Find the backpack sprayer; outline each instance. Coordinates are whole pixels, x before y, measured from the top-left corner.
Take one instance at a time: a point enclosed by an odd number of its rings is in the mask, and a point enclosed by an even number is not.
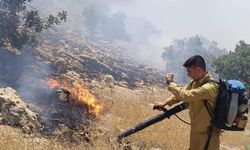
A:
[[[216,106],[213,119],[214,126],[220,129],[226,130],[237,131],[243,131],[247,125],[248,119],[247,115],[249,110],[249,106],[250,102],[248,97],[245,94],[246,87],[245,86],[241,81],[237,80],[232,80],[224,81],[220,80],[219,85],[219,93],[217,99]]]

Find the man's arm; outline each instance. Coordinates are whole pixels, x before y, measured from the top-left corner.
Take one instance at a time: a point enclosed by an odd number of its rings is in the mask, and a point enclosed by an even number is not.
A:
[[[154,109],[158,109],[162,108],[166,106],[171,106],[180,102],[181,102],[181,100],[177,98],[176,97],[175,95],[171,94],[171,96],[166,99],[166,101],[159,103],[158,103],[154,105]],[[189,83],[189,84],[181,88],[185,89],[189,89],[191,87],[191,83]]]
[[[159,110],[163,108],[168,105],[168,106],[172,106],[172,105],[177,103],[181,101],[177,99],[176,98],[174,95],[172,95],[168,98],[167,99],[166,101],[154,104],[153,109],[159,109]]]
[[[180,102],[182,100],[180,99],[173,94],[164,102],[158,103],[153,106],[153,109],[160,109],[165,107],[166,105],[171,106],[174,104],[176,104]],[[167,73],[166,76],[166,81],[167,85],[171,85],[169,84],[173,83],[174,74],[172,73]],[[192,80],[190,83],[183,87],[177,86],[177,84],[175,84],[177,88],[178,87],[181,88],[186,89],[186,90],[191,88]]]
[[[168,90],[178,99],[182,101],[190,102],[191,101],[197,100],[212,99],[216,97],[218,93],[218,85],[214,83],[207,83],[200,87],[195,89],[191,89],[189,90],[182,87],[176,86],[178,85],[173,82],[171,82],[168,87]]]

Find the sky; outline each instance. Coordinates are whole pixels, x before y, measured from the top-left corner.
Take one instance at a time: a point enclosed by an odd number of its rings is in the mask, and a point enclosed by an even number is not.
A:
[[[112,11],[121,11],[126,13],[128,17],[138,18],[142,18],[148,20],[153,23],[158,30],[161,30],[162,34],[161,37],[156,40],[159,45],[169,46],[174,39],[182,39],[186,37],[190,37],[196,35],[202,35],[210,40],[214,40],[218,42],[218,47],[222,48],[226,48],[228,50],[234,50],[235,46],[239,40],[243,40],[247,43],[250,43],[250,0],[129,0],[125,1],[117,0],[109,0],[112,4]]]

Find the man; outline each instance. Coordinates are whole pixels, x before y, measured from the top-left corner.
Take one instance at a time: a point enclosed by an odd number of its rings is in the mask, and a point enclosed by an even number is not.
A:
[[[217,94],[218,94],[218,84],[210,81],[213,79],[206,69],[206,65],[204,60],[202,56],[196,55],[189,58],[183,65],[187,71],[187,75],[191,77],[192,79],[190,83],[184,87],[179,86],[173,82],[174,75],[171,73],[166,73],[166,78],[168,86],[168,90],[172,93],[172,96],[168,98],[166,102],[155,104],[153,108],[159,109],[165,107],[166,105],[171,106],[181,101],[188,102],[189,104],[189,113],[191,122],[190,143],[189,150],[204,150],[206,146],[207,141],[209,141],[208,146],[208,150],[219,150],[219,130],[213,127],[211,133],[210,140],[208,140],[211,123],[212,118],[207,109],[205,105],[205,101],[207,101],[211,108],[214,113]]]

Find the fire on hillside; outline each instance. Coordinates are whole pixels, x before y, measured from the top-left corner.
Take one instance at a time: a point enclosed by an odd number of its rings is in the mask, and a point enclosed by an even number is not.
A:
[[[89,112],[93,114],[97,117],[99,117],[101,112],[103,108],[103,104],[99,102],[95,96],[89,92],[89,91],[86,86],[82,83],[78,81],[71,83],[69,81],[65,80],[61,80],[49,79],[48,84],[51,89],[56,89],[58,94],[59,99],[63,101],[75,101],[78,103],[86,105],[88,108]]]

